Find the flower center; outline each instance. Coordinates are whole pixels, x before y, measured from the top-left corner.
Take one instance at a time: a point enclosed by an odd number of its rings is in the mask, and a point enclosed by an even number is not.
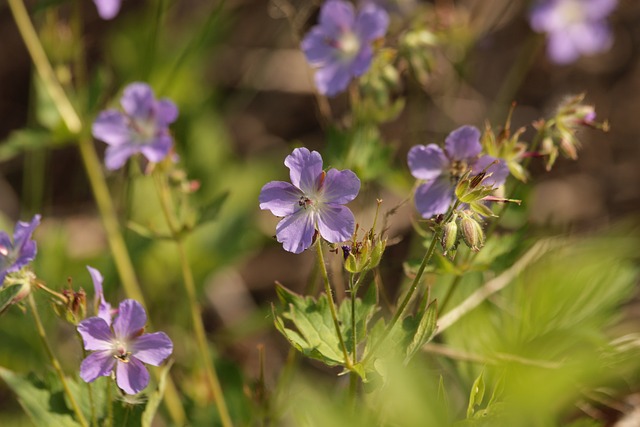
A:
[[[146,120],[134,119],[133,118],[132,123],[133,130],[134,128],[136,132],[136,141],[139,143],[147,143],[156,136],[156,124],[152,117]]]
[[[352,32],[345,32],[342,36],[337,42],[337,46],[341,54],[341,59],[351,59],[355,57],[358,53],[361,46],[360,41],[356,35]]]
[[[125,343],[121,341],[115,341],[113,344],[112,353],[113,357],[122,362],[127,363],[129,362],[129,358],[132,352],[127,351]]]
[[[468,170],[468,164],[464,161],[452,161],[449,166],[449,170],[453,180],[456,181]]]
[[[313,200],[312,200],[306,196],[302,195],[304,196],[301,196],[298,202],[299,206],[303,207],[305,209],[308,207],[312,207],[314,203]]]

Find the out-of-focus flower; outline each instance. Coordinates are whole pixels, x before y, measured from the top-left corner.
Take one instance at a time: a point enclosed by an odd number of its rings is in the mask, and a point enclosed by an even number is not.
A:
[[[35,215],[30,223],[19,221],[16,225],[12,242],[8,234],[4,231],[0,231],[0,285],[1,287],[7,274],[18,271],[29,263],[34,259],[37,252],[37,246],[35,241],[30,239],[34,230],[40,223],[40,215]]]
[[[413,146],[408,154],[408,164],[412,174],[415,178],[426,181],[417,188],[415,195],[416,208],[424,218],[429,218],[435,215],[446,213],[453,201],[455,188],[459,179],[469,170],[474,175],[486,171],[486,178],[482,181],[482,185],[498,187],[504,183],[509,173],[509,169],[504,161],[487,155],[481,156],[480,132],[477,128],[470,126],[463,126],[449,133],[446,139],[444,150],[435,144]]]
[[[361,7],[370,4],[374,4],[382,8],[390,14],[398,14],[407,16],[414,11],[417,7],[417,0],[360,0],[359,4]]]
[[[121,0],[94,0],[94,2],[98,11],[99,16],[103,19],[108,20],[113,19],[118,13],[120,9],[121,5]]]
[[[351,239],[355,226],[355,219],[352,212],[343,205],[353,200],[358,194],[360,187],[360,181],[353,171],[331,169],[326,172],[322,170],[323,162],[319,153],[315,151],[311,152],[305,148],[297,148],[286,158],[284,163],[290,170],[291,183],[280,181],[272,181],[263,186],[259,198],[260,208],[269,210],[278,217],[284,217],[276,226],[276,237],[278,242],[282,243],[285,250],[295,253],[300,253],[312,245],[316,227],[322,237],[333,244]]]
[[[124,112],[112,109],[101,112],[93,124],[92,130],[93,136],[109,145],[105,154],[105,164],[108,169],[113,170],[121,168],[128,158],[137,153],[141,153],[151,162],[157,163],[165,158],[169,153],[173,144],[173,139],[167,127],[176,120],[178,115],[178,110],[174,103],[167,99],[156,100],[153,90],[146,83],[132,83],[125,88],[121,100],[121,105]]]
[[[389,17],[384,10],[373,4],[367,4],[356,14],[352,4],[341,0],[329,0],[322,6],[318,25],[314,26],[302,41],[301,46],[308,61],[312,66],[318,68],[315,74],[315,83],[320,93],[329,96],[333,96],[346,89],[351,79],[362,75],[369,69],[373,56],[372,42],[385,35],[389,22]]]
[[[85,349],[93,352],[82,361],[80,369],[80,377],[87,382],[91,382],[102,376],[109,376],[115,368],[117,386],[128,394],[136,394],[143,390],[149,383],[149,373],[143,363],[158,366],[172,353],[173,344],[169,337],[163,332],[144,334],[144,329],[147,319],[144,309],[136,300],[128,299],[121,302],[118,309],[118,313],[113,323],[97,316],[86,319],[79,324],[77,329],[83,340]]]
[[[534,6],[530,15],[530,22],[533,29],[538,32],[547,33],[547,53],[552,61],[559,64],[567,64],[573,62],[581,56],[602,52],[610,48],[613,40],[611,32],[606,20],[617,4],[617,0],[539,0]]]

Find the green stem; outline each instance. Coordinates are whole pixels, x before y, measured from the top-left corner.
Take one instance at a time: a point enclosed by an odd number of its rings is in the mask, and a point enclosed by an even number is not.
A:
[[[357,360],[356,335],[356,316],[355,311],[356,295],[357,289],[353,280],[353,276],[352,274],[349,282],[350,290],[351,314],[352,338],[352,359],[355,363]]]
[[[211,365],[211,360],[201,313],[201,308],[197,300],[195,283],[179,226],[176,224],[173,212],[173,204],[165,176],[157,173],[154,176],[162,211],[178,250],[184,285],[187,295],[197,344],[212,395],[217,407],[221,421],[224,427],[229,427],[233,426],[224,398],[219,380],[216,371]]]
[[[336,309],[333,298],[333,293],[330,284],[322,250],[321,240],[319,237],[316,241],[318,264],[322,276],[323,282],[329,305],[330,310],[337,336],[338,337],[345,361],[345,367],[350,370],[351,370],[353,366],[348,354],[348,352],[340,327]]]
[[[95,402],[93,392],[93,383],[87,381],[86,386],[90,404],[91,418],[91,425],[97,427],[98,427],[98,422],[96,413]],[[82,349],[83,355],[83,359],[87,357],[88,355],[87,351],[85,350],[81,339],[80,340],[80,344]],[[80,338],[79,334],[77,338]]]
[[[68,129],[74,134],[79,133],[82,128],[82,123],[80,118],[73,106],[66,95],[63,88],[56,78],[54,71],[39,40],[37,33],[30,19],[26,8],[22,0],[7,0],[19,31],[31,56],[37,72],[43,81],[44,85],[57,108]]]
[[[113,427],[114,414],[113,407],[112,390],[112,386],[111,381],[105,381],[105,382],[107,389],[106,396],[107,394],[107,421],[106,425],[109,427]]]
[[[102,167],[92,142],[88,135],[80,136],[78,143],[81,154],[104,226],[115,263],[126,293],[129,298],[137,299],[141,304],[146,305],[139,287],[126,246],[120,232],[118,222],[105,179],[102,173]],[[73,133],[79,133],[83,128],[81,119],[57,79],[27,12],[23,2],[19,0],[8,0],[10,8],[16,23],[38,72],[55,106],[67,127]],[[164,397],[171,417],[176,425],[184,425],[186,416],[173,381],[168,377]],[[154,371],[156,378],[160,375]]]
[[[87,427],[89,426],[76,401],[68,385],[66,377],[61,367],[61,366],[47,340],[46,336],[46,332],[41,321],[34,299],[33,294],[29,294],[28,301],[34,320],[39,337],[54,368],[62,384],[64,391],[67,396],[78,421],[83,427]]]

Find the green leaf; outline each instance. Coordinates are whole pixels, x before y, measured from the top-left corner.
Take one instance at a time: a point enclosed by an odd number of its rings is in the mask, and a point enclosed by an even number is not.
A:
[[[420,350],[422,346],[433,338],[437,328],[437,301],[435,300],[431,302],[422,315],[418,323],[415,333],[411,342],[407,348],[405,362],[406,363]]]
[[[112,378],[100,378],[99,380],[91,384],[80,381],[69,379],[67,381],[69,388],[86,420],[91,420],[92,416],[91,412],[92,402],[96,412],[96,418],[100,419],[104,417],[107,403],[105,387],[103,385],[104,381],[112,382]],[[89,391],[89,386],[91,388],[92,399],[90,396]]]
[[[330,366],[344,365],[345,361],[335,329],[328,304],[327,296],[323,294],[316,300],[310,297],[303,297],[288,290],[280,285],[276,285],[276,291],[284,307],[279,314],[274,313],[274,321],[276,327],[294,347],[308,357],[320,360]],[[285,321],[289,321],[294,325],[296,330],[286,328]]]
[[[11,286],[5,286],[0,289],[0,314],[4,313],[12,304],[16,296],[22,289],[23,285],[13,285]]]
[[[470,394],[469,403],[467,411],[467,418],[472,418],[475,411],[475,407],[481,405],[484,397],[485,389],[484,376],[484,372],[483,370],[473,383]]]
[[[32,129],[27,128],[11,132],[7,138],[0,144],[0,162],[9,160],[29,150],[36,150],[48,146],[51,140],[51,132],[41,129]]]
[[[64,401],[57,393],[52,393],[49,387],[41,381],[31,376],[27,377],[13,372],[4,368],[0,367],[0,376],[18,397],[18,401],[35,425],[42,427],[77,427],[81,425],[75,421],[70,410],[65,406]]]
[[[490,208],[486,205],[479,201],[475,201],[470,203],[470,206],[473,211],[485,217],[497,217]]]

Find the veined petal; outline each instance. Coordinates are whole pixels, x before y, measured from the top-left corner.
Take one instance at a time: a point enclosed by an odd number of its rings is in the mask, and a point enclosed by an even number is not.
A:
[[[471,167],[472,173],[476,175],[478,174],[488,167],[487,174],[491,173],[491,175],[485,178],[482,182],[483,185],[498,187],[504,184],[509,174],[509,169],[505,161],[488,155],[485,155],[478,159]],[[492,165],[490,165],[496,161],[498,162]]]
[[[318,215],[318,228],[321,236],[326,240],[332,243],[337,243],[345,241],[351,238],[355,228],[355,219],[353,214],[347,207],[339,205],[324,205],[321,209]]]
[[[453,199],[454,188],[449,181],[448,176],[442,176],[437,179],[428,182],[419,186],[414,196],[416,208],[423,218],[429,218],[435,215],[446,213],[450,206]]]
[[[128,158],[137,153],[139,149],[139,146],[131,145],[120,145],[116,146],[110,146],[106,148],[105,155],[105,165],[108,170],[116,170],[120,168],[124,165]]]
[[[300,253],[311,246],[315,231],[314,216],[314,212],[310,209],[300,208],[297,212],[281,220],[276,227],[276,237],[278,242],[283,243],[283,248],[288,251],[294,253]]]
[[[352,77],[352,74],[350,70],[350,63],[344,63],[337,61],[335,61],[317,70],[314,77],[315,82],[319,92],[324,95],[331,97],[336,95],[346,89]]]
[[[172,123],[177,119],[179,112],[177,106],[171,100],[163,98],[159,100],[155,103],[156,111],[156,120],[164,127],[165,127]]]
[[[125,340],[134,335],[144,328],[147,321],[147,317],[144,309],[140,303],[132,299],[127,299],[119,303],[118,314],[113,323],[113,330],[116,338],[118,339]]]
[[[275,216],[282,217],[293,214],[296,210],[300,208],[299,203],[300,199],[303,195],[302,191],[290,183],[281,181],[272,181],[263,186],[259,196],[260,208],[261,210],[269,209]]]
[[[427,145],[417,145],[411,148],[408,154],[408,163],[411,173],[415,178],[420,179],[429,180],[434,179],[441,175],[448,167],[449,161],[441,148],[434,144]]]
[[[18,248],[22,247],[25,243],[31,239],[32,234],[35,229],[40,223],[41,215],[35,215],[30,222],[18,221],[15,227],[14,232],[14,247]]]
[[[290,177],[292,184],[307,194],[316,192],[319,183],[319,179],[322,172],[322,159],[319,153],[315,151],[311,152],[303,146],[302,148],[296,148],[290,155],[286,157],[284,164],[290,169]]]
[[[102,282],[103,284],[103,277],[97,269],[87,266],[87,270],[88,270],[91,276],[94,287],[94,297],[98,302],[98,312],[97,316],[105,321],[109,325],[111,325],[112,319],[112,308],[110,304],[104,300]]]
[[[97,139],[113,146],[125,145],[131,143],[132,139],[131,131],[126,118],[123,114],[116,110],[106,110],[101,112],[93,123],[92,128],[92,135]]]
[[[480,142],[480,132],[476,127],[470,126],[462,126],[450,133],[445,140],[445,150],[450,158],[457,161],[470,159],[480,154],[482,148]]]
[[[370,45],[366,45],[362,46],[356,57],[353,60],[350,67],[350,74],[357,77],[362,75],[369,70],[373,59],[373,51]]]
[[[106,350],[111,349],[112,345],[111,344],[114,338],[108,323],[104,319],[97,317],[89,317],[78,324],[78,332],[82,338],[85,350]]]
[[[370,41],[384,36],[387,30],[389,23],[389,17],[386,11],[373,3],[367,3],[361,10],[356,18],[354,29],[362,41]]]
[[[113,369],[113,366],[116,361],[110,351],[99,351],[91,354],[82,361],[80,368],[80,377],[86,382],[92,382],[100,376],[109,376]]]
[[[335,57],[336,52],[336,48],[327,43],[327,40],[333,40],[336,34],[327,34],[323,27],[319,26],[314,26],[301,42],[301,48],[304,53],[306,58],[310,65],[315,66],[319,66],[325,64]]]
[[[145,120],[149,119],[153,111],[155,99],[152,88],[148,84],[139,82],[129,84],[124,90],[120,101],[124,111],[131,117],[133,118]]]
[[[141,361],[140,361],[134,357],[130,357],[127,363],[123,362],[118,362],[116,368],[116,382],[119,388],[128,394],[136,394],[143,390],[149,384],[149,373]]]
[[[340,171],[335,169],[330,169],[327,173],[323,185],[323,196],[322,198],[325,203],[336,204],[345,204],[353,200],[358,194],[361,184],[359,179],[353,171],[349,170],[344,170]]]
[[[322,7],[320,12],[319,23],[322,27],[326,28],[328,33],[333,33],[342,32],[353,27],[355,19],[354,7],[351,3],[340,0],[328,0]]]
[[[17,271],[28,264],[34,259],[37,252],[37,246],[36,242],[32,240],[29,240],[23,244],[19,251],[18,256],[13,264],[13,268],[8,271]]]
[[[157,163],[163,160],[167,156],[171,149],[173,142],[171,136],[167,135],[160,135],[151,142],[140,146],[139,150],[150,162]]]
[[[142,335],[133,341],[130,348],[133,356],[143,362],[155,366],[159,366],[166,358],[170,356],[173,350],[173,344],[170,338],[163,332],[157,332],[155,333]]]

